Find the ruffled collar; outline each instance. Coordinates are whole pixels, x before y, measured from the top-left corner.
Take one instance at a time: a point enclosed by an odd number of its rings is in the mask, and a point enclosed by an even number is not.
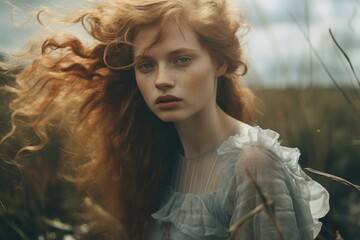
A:
[[[310,208],[313,221],[312,231],[313,229],[314,239],[318,234],[321,228],[320,218],[326,215],[329,210],[329,194],[320,184],[314,181],[302,171],[298,163],[300,153],[297,148],[290,148],[281,146],[279,139],[279,134],[269,129],[264,130],[259,127],[253,127],[244,123],[240,123],[240,132],[227,138],[217,149],[217,154],[225,158],[224,164],[228,164],[227,161],[231,161],[231,156],[240,152],[245,146],[254,145],[270,150],[280,158],[292,179],[297,184],[305,186],[300,188],[298,195],[308,202]],[[151,216],[159,223],[166,222],[170,222],[180,231],[190,236],[217,236],[220,238],[226,238],[229,234],[226,228],[208,211],[208,206],[205,204],[209,202],[210,194],[195,195],[196,194],[184,194],[177,192],[172,192],[171,196],[165,205]]]

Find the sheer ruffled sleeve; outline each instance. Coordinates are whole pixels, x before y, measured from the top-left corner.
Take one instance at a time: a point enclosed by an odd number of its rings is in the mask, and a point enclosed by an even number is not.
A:
[[[287,148],[280,146],[278,139],[279,135],[271,130],[263,130],[258,127],[254,128],[247,125],[241,125],[240,134],[229,137],[214,152],[214,174],[209,176],[213,189],[196,194],[172,191],[162,207],[152,215],[155,221],[154,226],[149,233],[146,239],[207,240],[230,239],[229,227],[262,203],[260,196],[248,176],[247,170],[266,195],[273,201],[275,216],[280,226],[283,239],[290,240],[297,239],[306,240],[315,238],[321,229],[319,218],[323,217],[329,210],[328,200],[329,196],[327,192],[321,185],[314,181],[302,171],[298,163],[300,154],[297,148]],[[282,239],[265,211],[261,211],[246,221],[239,231],[236,239],[247,240],[267,240]]]
[[[259,193],[257,192],[246,171],[247,170],[260,187],[262,192],[266,194],[273,202],[275,211],[275,218],[278,221],[283,239],[299,239],[303,240],[315,238],[321,229],[321,223],[317,220],[323,216],[329,211],[328,198],[328,193],[321,185],[314,181],[302,171],[298,163],[299,153],[298,149],[294,149],[281,147],[277,139],[279,134],[269,130],[263,130],[259,128],[251,128],[246,136],[236,136],[232,137],[219,149],[219,153],[230,156],[235,159],[226,166],[229,176],[222,179],[229,182],[228,186],[225,190],[224,208],[228,211],[230,218],[230,225],[234,224],[240,219],[262,203]],[[281,239],[281,238],[273,223],[264,210],[252,217],[242,226],[237,235],[238,239],[252,239],[256,240],[273,239]]]

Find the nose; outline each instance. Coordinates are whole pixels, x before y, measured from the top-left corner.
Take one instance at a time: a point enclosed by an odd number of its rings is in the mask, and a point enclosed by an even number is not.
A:
[[[165,67],[159,66],[158,71],[155,82],[155,85],[157,89],[162,90],[168,89],[174,87],[175,84],[174,83],[173,77],[169,70]]]

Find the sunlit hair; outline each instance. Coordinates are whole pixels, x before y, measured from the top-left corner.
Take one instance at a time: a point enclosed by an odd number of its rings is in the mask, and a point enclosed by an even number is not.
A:
[[[244,75],[247,71],[237,33],[242,24],[229,10],[225,0],[108,0],[88,9],[82,9],[64,20],[73,23],[81,22],[88,33],[96,40],[97,45],[87,44],[73,36],[55,36],[44,41],[41,48],[41,54],[16,78],[16,86],[7,88],[18,96],[11,102],[13,131],[7,136],[14,134],[20,125],[30,127],[37,136],[38,142],[26,145],[21,151],[35,151],[44,147],[48,142],[49,129],[62,129],[61,134],[67,136],[65,144],[64,158],[68,158],[77,163],[79,167],[72,170],[78,181],[87,187],[90,199],[123,225],[131,239],[141,239],[144,231],[151,221],[150,214],[158,208],[166,187],[170,181],[173,166],[180,148],[179,140],[173,124],[162,122],[147,107],[136,85],[132,52],[132,43],[138,31],[144,26],[157,24],[164,25],[171,21],[188,24],[196,33],[199,41],[214,59],[227,65],[226,73],[219,79],[217,95],[218,105],[230,115],[244,122],[250,122],[252,97],[250,91],[240,85],[239,76]],[[165,33],[160,31],[153,43],[160,42]],[[104,233],[101,239],[112,238]]]

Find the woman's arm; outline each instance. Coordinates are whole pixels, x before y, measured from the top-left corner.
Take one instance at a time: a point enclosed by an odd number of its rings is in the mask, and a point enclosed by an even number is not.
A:
[[[273,204],[274,214],[273,218],[279,225],[280,231],[277,230],[269,215],[263,210],[250,218],[245,223],[236,234],[237,239],[252,239],[256,240],[275,239],[299,239],[304,240],[309,239],[313,239],[313,234],[311,228],[313,221],[309,207],[306,201],[296,194],[297,191],[295,181],[288,172],[284,163],[281,159],[269,150],[256,146],[248,146],[243,149],[238,156],[238,160],[235,168],[236,178],[235,210],[230,223],[234,224],[251,211],[263,203],[261,197],[249,175],[252,177],[261,190]]]

